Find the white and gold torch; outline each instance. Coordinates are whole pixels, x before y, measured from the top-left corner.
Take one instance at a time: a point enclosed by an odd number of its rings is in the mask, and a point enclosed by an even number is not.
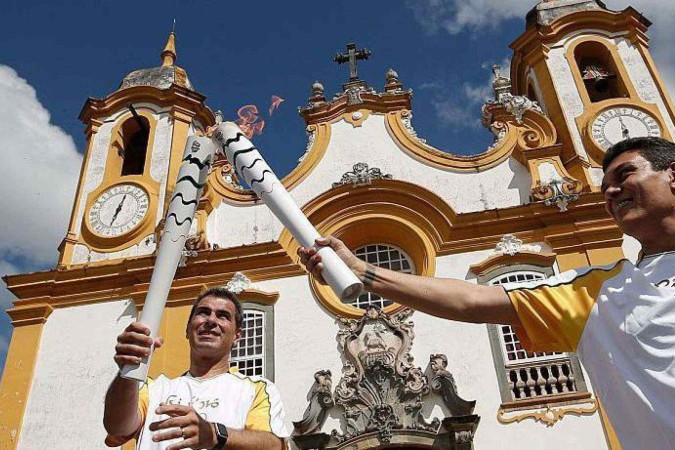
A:
[[[305,247],[315,246],[315,240],[321,236],[294,201],[253,144],[236,124],[231,122],[223,122],[216,125],[212,135],[217,144],[225,154],[237,173],[265,203],[275,215],[301,245]],[[357,297],[364,287],[357,277],[330,247],[322,247],[317,251],[321,256],[324,268],[322,273],[323,277],[337,295],[344,300],[349,300]]]
[[[216,148],[212,140],[208,137],[192,136],[187,140],[182,164],[179,171],[177,182],[167,212],[162,235],[159,244],[158,253],[144,305],[139,321],[147,326],[151,331],[150,337],[156,338],[166,302],[191,226],[214,155]],[[125,365],[121,372],[121,377],[137,380],[142,382],[146,379],[152,351],[150,356],[144,358],[138,366]]]

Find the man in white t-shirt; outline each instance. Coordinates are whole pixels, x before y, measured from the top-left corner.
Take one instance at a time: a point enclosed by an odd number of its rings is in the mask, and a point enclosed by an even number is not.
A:
[[[370,292],[424,312],[449,319],[477,323],[511,324],[528,351],[576,351],[587,370],[593,386],[603,405],[624,449],[675,449],[675,144],[660,138],[635,138],[625,140],[608,149],[603,162],[604,176],[601,189],[606,201],[606,208],[622,232],[637,239],[642,247],[642,256],[636,264],[623,260],[609,266],[569,271],[547,280],[518,285],[482,286],[460,280],[421,277],[383,269],[364,262],[355,257],[342,242],[332,237],[317,239],[317,247],[330,245],[359,277]],[[298,254],[308,270],[321,280],[322,263],[315,247],[299,249]]]
[[[139,391],[137,382],[117,376],[108,389],[105,402],[104,425],[108,433],[106,445],[118,446],[135,437],[138,450],[217,449],[284,449],[284,439],[288,437],[282,405],[277,389],[271,382],[261,377],[244,376],[229,364],[230,351],[240,338],[243,318],[241,305],[231,292],[223,288],[212,288],[201,294],[194,303],[185,331],[190,345],[190,367],[188,372],[172,380],[162,375],[155,380],[148,380]],[[148,355],[153,342],[148,327],[135,321],[119,336],[114,359],[119,367],[138,364],[143,356]],[[162,346],[162,338],[155,338],[155,348]]]

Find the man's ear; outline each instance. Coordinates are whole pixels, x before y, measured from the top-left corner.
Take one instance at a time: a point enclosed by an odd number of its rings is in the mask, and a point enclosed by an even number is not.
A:
[[[667,170],[668,172],[671,189],[675,194],[675,161],[673,162],[672,162]]]
[[[235,335],[233,341],[232,348],[236,347],[236,346],[241,338],[242,336],[243,331],[242,328],[237,328],[235,332]]]

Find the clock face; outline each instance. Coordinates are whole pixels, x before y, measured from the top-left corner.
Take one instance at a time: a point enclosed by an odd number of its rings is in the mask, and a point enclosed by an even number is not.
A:
[[[616,107],[605,110],[597,116],[592,125],[592,139],[604,150],[617,143],[628,138],[652,136],[657,137],[661,137],[661,129],[659,123],[649,114],[637,109],[629,107]]]
[[[105,191],[98,197],[89,212],[88,216],[90,227],[96,234],[107,237],[114,237],[122,235],[131,230],[142,221],[148,211],[149,201],[146,191],[137,185],[127,184],[120,184]]]

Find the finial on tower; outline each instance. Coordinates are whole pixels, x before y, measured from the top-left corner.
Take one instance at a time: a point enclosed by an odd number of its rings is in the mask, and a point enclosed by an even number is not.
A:
[[[512,91],[511,80],[501,74],[501,65],[493,65],[492,70],[494,75],[493,86],[493,90],[495,95],[495,99],[499,100],[502,94],[511,94]]]
[[[175,45],[175,32],[173,30],[169,35],[166,45],[164,49],[161,54],[162,60],[162,66],[166,67],[174,65],[177,58],[177,55]],[[174,20],[174,30],[175,30],[175,18]]]

